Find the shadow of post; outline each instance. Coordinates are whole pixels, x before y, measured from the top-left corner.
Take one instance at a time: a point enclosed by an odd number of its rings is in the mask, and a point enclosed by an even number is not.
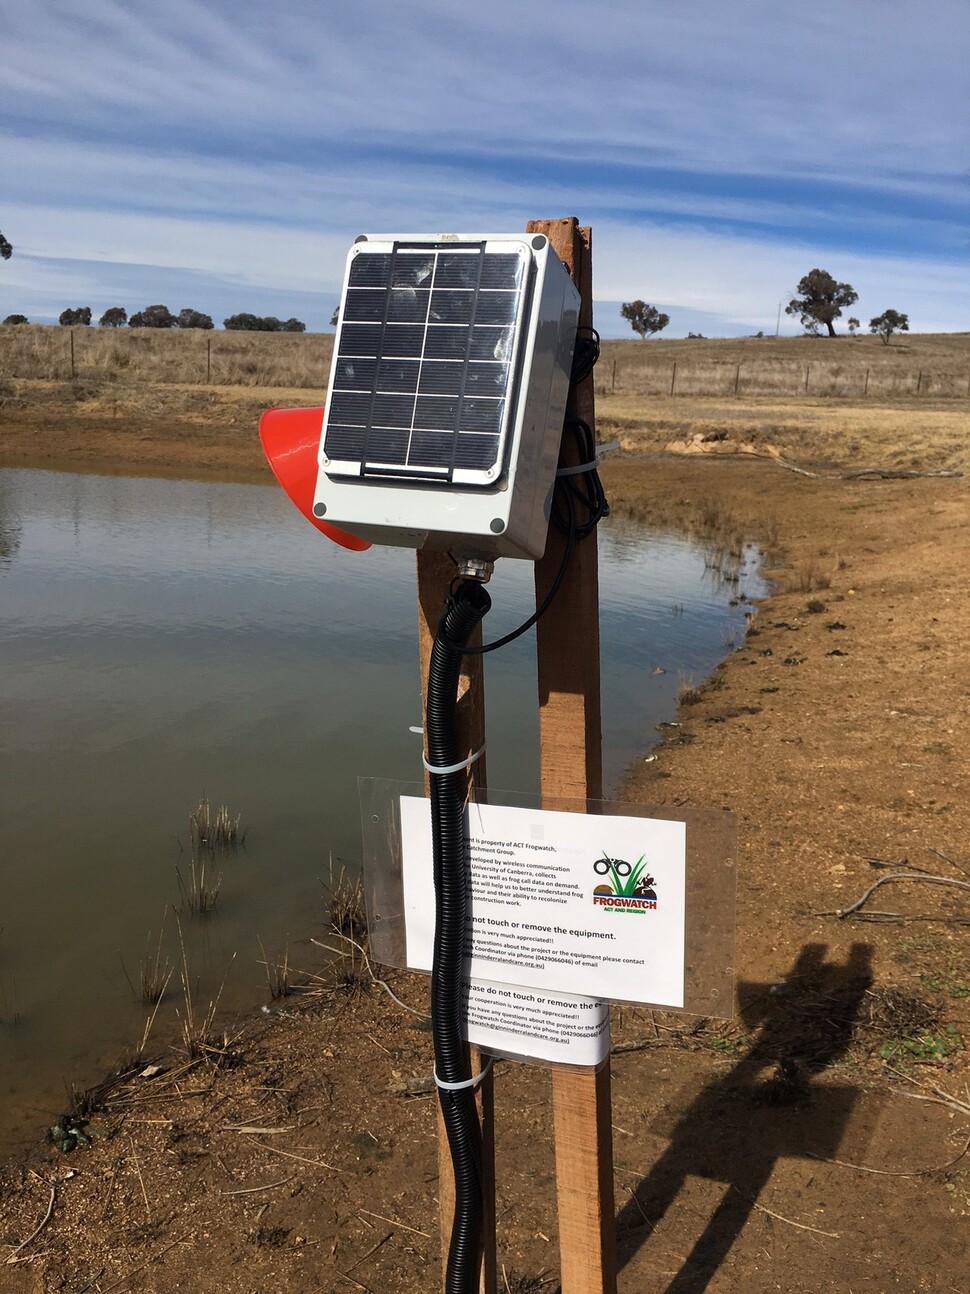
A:
[[[814,1092],[810,1081],[846,1053],[865,993],[872,980],[872,946],[856,942],[844,964],[826,960],[827,945],[807,944],[784,981],[776,986],[740,985],[741,1015],[748,1030],[760,1030],[752,1047],[730,1072],[704,1088],[676,1123],[666,1152],[638,1184],[617,1219],[619,1265],[625,1267],[669,1209],[690,1174],[726,1183],[728,1189],[682,1266],[666,1288],[665,1294],[702,1294],[743,1229],[779,1158],[804,1155],[833,1156],[845,1133],[857,1095],[857,1088],[825,1085],[823,1094]]]

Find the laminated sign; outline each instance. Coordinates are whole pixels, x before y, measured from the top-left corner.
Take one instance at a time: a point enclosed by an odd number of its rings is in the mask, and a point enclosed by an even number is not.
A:
[[[467,934],[471,947],[469,977],[496,985],[514,984],[518,992],[579,995],[684,1008],[686,827],[683,822],[637,817],[587,815],[472,803],[466,808],[470,897]],[[430,806],[426,798],[400,797],[407,960],[410,968],[431,970],[434,911]]]

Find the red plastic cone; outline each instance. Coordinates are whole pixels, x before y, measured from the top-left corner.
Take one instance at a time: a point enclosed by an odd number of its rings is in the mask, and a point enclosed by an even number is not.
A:
[[[262,414],[259,424],[259,436],[264,453],[279,483],[289,498],[308,521],[337,544],[354,551],[363,551],[372,546],[369,542],[352,535],[314,516],[312,511],[318,465],[317,456],[322,428],[323,408],[271,409]]]

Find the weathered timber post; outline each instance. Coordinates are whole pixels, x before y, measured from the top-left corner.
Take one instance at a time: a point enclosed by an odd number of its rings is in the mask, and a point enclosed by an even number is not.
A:
[[[593,801],[603,798],[602,772],[597,538],[595,531],[574,547],[573,556],[556,598],[537,625],[537,641],[540,735],[540,787],[544,802],[565,798]],[[562,1294],[616,1294],[616,1272],[612,1145],[610,1061],[595,1069],[559,1066],[552,1069]],[[526,232],[546,235],[581,292],[580,327],[592,325],[591,231],[568,219],[529,222]],[[536,564],[536,605],[544,599],[560,566],[566,538],[552,526],[544,557]],[[596,429],[593,376],[571,389],[567,409]],[[564,441],[563,456],[569,466],[577,461],[571,436]]]

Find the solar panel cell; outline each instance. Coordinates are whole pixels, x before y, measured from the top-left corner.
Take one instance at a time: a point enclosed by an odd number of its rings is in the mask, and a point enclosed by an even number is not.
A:
[[[324,443],[330,473],[359,475],[393,466],[412,470],[415,476],[460,470],[473,473],[463,483],[492,485],[501,459],[507,414],[510,365],[526,282],[527,252],[487,252],[484,244],[416,250],[396,244],[394,252],[369,252],[365,244],[357,247],[349,268]],[[352,434],[352,428],[363,428],[363,437]]]

